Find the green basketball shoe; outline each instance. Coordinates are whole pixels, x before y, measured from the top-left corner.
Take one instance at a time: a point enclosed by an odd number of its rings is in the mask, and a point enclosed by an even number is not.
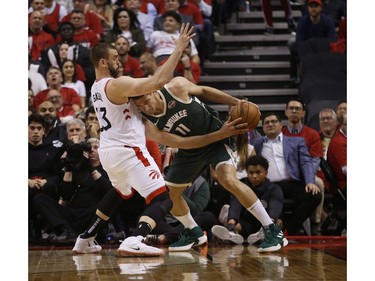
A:
[[[179,240],[169,246],[169,251],[173,252],[180,251],[186,251],[192,248],[192,247],[204,244],[207,240],[207,236],[203,233],[202,229],[198,226],[197,226],[192,229],[185,228],[183,232],[179,235]]]
[[[283,233],[279,225],[275,224],[272,224],[267,227],[263,227],[264,235],[264,239],[261,243],[258,249],[258,252],[271,252],[276,251],[288,245],[288,240],[285,238]]]

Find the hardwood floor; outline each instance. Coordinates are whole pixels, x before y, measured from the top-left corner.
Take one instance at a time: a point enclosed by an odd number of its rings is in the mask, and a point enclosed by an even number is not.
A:
[[[123,257],[116,257],[116,250],[119,245],[104,245],[101,254],[72,255],[70,247],[30,247],[28,252],[29,258],[29,266],[28,275],[30,281],[46,280],[50,281],[101,280],[174,280],[178,281],[213,280],[217,281],[222,280],[292,280],[315,281],[319,280],[332,281],[340,281],[347,280],[346,237],[335,237],[331,236],[311,237],[305,236],[301,237],[288,237],[290,245],[277,252],[264,254],[258,253],[256,247],[252,245],[235,245],[222,242],[210,242],[206,246],[193,249],[187,252],[168,252],[165,247],[165,255],[161,257],[143,257],[139,258]]]

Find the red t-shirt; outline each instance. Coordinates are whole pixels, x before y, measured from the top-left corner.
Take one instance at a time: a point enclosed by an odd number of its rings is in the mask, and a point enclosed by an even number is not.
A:
[[[44,50],[49,48],[53,46],[55,44],[55,40],[51,34],[47,33],[42,30],[42,31],[30,35],[29,37],[32,37],[32,43],[30,53],[33,60],[39,60],[40,55]]]
[[[64,105],[72,106],[73,104],[77,104],[81,107],[82,107],[81,100],[78,94],[74,89],[66,87],[61,87],[60,92],[64,101]],[[37,108],[41,103],[45,101],[48,93],[50,89],[46,89],[38,93],[34,96],[34,107]]]
[[[128,61],[124,63],[123,64],[124,71],[124,75],[133,77],[134,78],[139,78],[144,76],[144,73],[140,66],[140,64],[138,60],[136,58],[132,57],[129,55],[128,57]]]
[[[202,25],[204,24],[203,20],[203,16],[199,8],[195,5],[189,2],[186,2],[186,3],[180,6],[178,10],[180,13],[188,15],[192,17],[193,17],[194,23],[197,25]]]
[[[347,165],[347,137],[339,130],[331,140],[328,148],[327,157],[327,161],[334,171],[336,175],[338,182],[337,181],[338,188],[342,189],[347,186],[347,177],[342,171],[342,167]]]
[[[100,18],[97,15],[90,11],[87,11],[85,14],[86,27],[87,27],[91,30],[97,34],[101,36],[103,35],[103,26],[102,26]],[[71,13],[62,18],[61,22],[70,22]]]

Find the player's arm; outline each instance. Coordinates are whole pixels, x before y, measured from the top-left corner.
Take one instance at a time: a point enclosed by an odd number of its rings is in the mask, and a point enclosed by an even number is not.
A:
[[[176,48],[168,59],[166,63],[159,67],[153,76],[145,78],[133,78],[125,76],[122,76],[112,80],[108,83],[106,91],[111,101],[122,103],[129,97],[143,95],[158,90],[171,80],[173,76],[173,72],[180,59],[182,54],[190,39],[195,36],[194,27],[189,28],[189,23],[181,24],[180,35],[177,40],[172,37],[176,46]]]
[[[228,94],[222,91],[212,87],[205,86],[201,86],[197,85],[182,77],[174,77],[169,84],[168,82],[168,87],[173,93],[181,98],[185,98],[189,95],[192,96],[196,96],[200,99],[214,103],[225,104],[234,106],[241,100]]]
[[[190,149],[202,147],[225,138],[235,135],[240,134],[247,133],[249,129],[246,129],[247,123],[241,123],[241,118],[231,121],[226,121],[220,129],[220,130],[208,134],[197,136],[183,137],[160,130],[151,122],[147,120],[145,122],[146,133],[146,137],[159,143],[172,147],[184,149]]]

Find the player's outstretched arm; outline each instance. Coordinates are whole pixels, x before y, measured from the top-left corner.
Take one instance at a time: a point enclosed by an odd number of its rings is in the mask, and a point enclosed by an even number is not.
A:
[[[174,40],[176,47],[172,54],[164,64],[158,68],[153,76],[145,78],[134,78],[123,76],[112,80],[107,86],[107,95],[114,97],[116,101],[121,102],[129,97],[142,95],[150,93],[160,89],[173,78],[173,72],[180,59],[184,49],[188,44],[189,40],[195,36],[194,27],[189,27],[189,23],[181,24],[180,34],[179,38]]]
[[[160,130],[153,124],[149,121],[145,121],[146,133],[146,137],[159,143],[167,145],[171,147],[179,148],[184,149],[190,149],[202,147],[212,143],[229,137],[235,135],[247,133],[249,130],[245,127],[247,127],[247,123],[241,123],[241,118],[231,121],[226,121],[220,129],[220,130],[208,134],[197,136],[183,137]]]

